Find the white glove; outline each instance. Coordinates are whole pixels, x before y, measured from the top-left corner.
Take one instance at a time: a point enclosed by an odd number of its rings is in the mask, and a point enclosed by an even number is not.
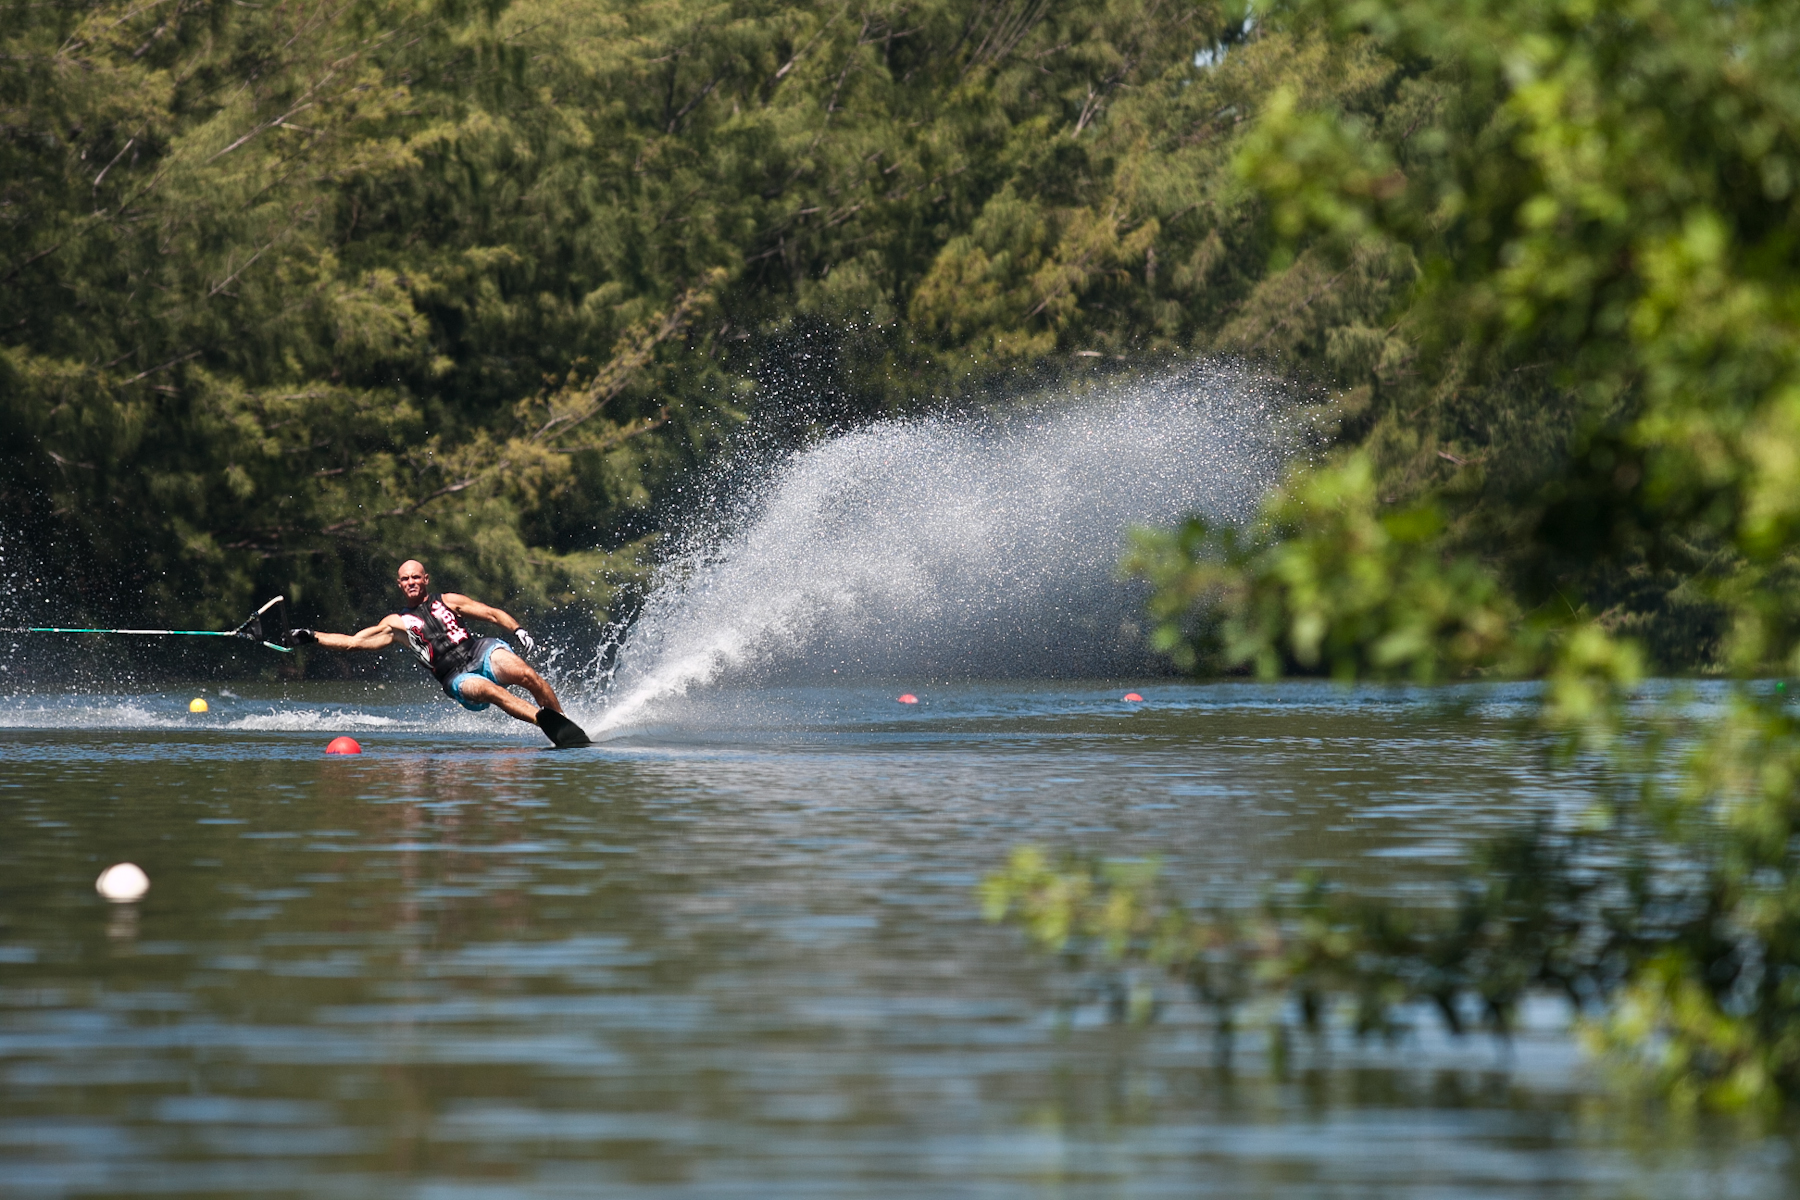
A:
[[[528,656],[536,651],[536,642],[523,627],[513,630],[511,636],[521,651]]]

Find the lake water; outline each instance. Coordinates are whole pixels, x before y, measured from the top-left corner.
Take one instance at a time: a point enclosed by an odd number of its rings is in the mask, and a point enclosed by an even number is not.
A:
[[[1461,710],[1419,693],[1145,682],[1143,706],[1120,702],[1126,684],[961,685],[897,705],[893,686],[712,693],[586,752],[548,752],[535,731],[458,711],[421,690],[315,686],[209,697],[212,713],[190,717],[185,693],[10,698],[0,724],[0,1195],[432,1197],[1779,1197],[1800,1185],[1787,1136],[1611,1099],[1549,1011],[1511,1049],[1423,1033],[1391,1047],[1339,1044],[1300,1052],[1279,1071],[1250,1044],[1225,1063],[1188,1004],[1148,1028],[1114,1028],[1078,1002],[1080,984],[981,917],[973,888],[1020,842],[1161,857],[1195,898],[1238,899],[1307,865],[1394,895],[1432,887],[1476,837],[1584,802],[1579,779],[1554,775],[1511,731],[1516,692],[1465,691]],[[140,904],[110,905],[93,891],[99,870],[122,859],[144,866],[153,888]],[[362,757],[321,754],[339,732],[362,740]]]

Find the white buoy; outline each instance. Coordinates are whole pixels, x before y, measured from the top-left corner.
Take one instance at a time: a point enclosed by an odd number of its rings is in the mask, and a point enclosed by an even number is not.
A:
[[[105,870],[96,881],[96,889],[101,896],[116,903],[126,903],[140,900],[149,890],[150,882],[145,872],[135,864],[127,862],[113,865]]]

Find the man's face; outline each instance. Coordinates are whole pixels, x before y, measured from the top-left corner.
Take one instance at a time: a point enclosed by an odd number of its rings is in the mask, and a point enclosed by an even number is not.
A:
[[[429,577],[421,563],[409,561],[400,567],[397,578],[398,586],[409,605],[416,605],[429,591]]]

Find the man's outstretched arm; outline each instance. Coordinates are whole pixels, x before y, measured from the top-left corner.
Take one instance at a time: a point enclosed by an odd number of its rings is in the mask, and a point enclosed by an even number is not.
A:
[[[364,629],[354,634],[342,634],[299,628],[288,631],[285,641],[290,645],[313,644],[330,649],[356,651],[382,649],[392,644],[399,635],[395,627],[385,621],[381,623]]]

